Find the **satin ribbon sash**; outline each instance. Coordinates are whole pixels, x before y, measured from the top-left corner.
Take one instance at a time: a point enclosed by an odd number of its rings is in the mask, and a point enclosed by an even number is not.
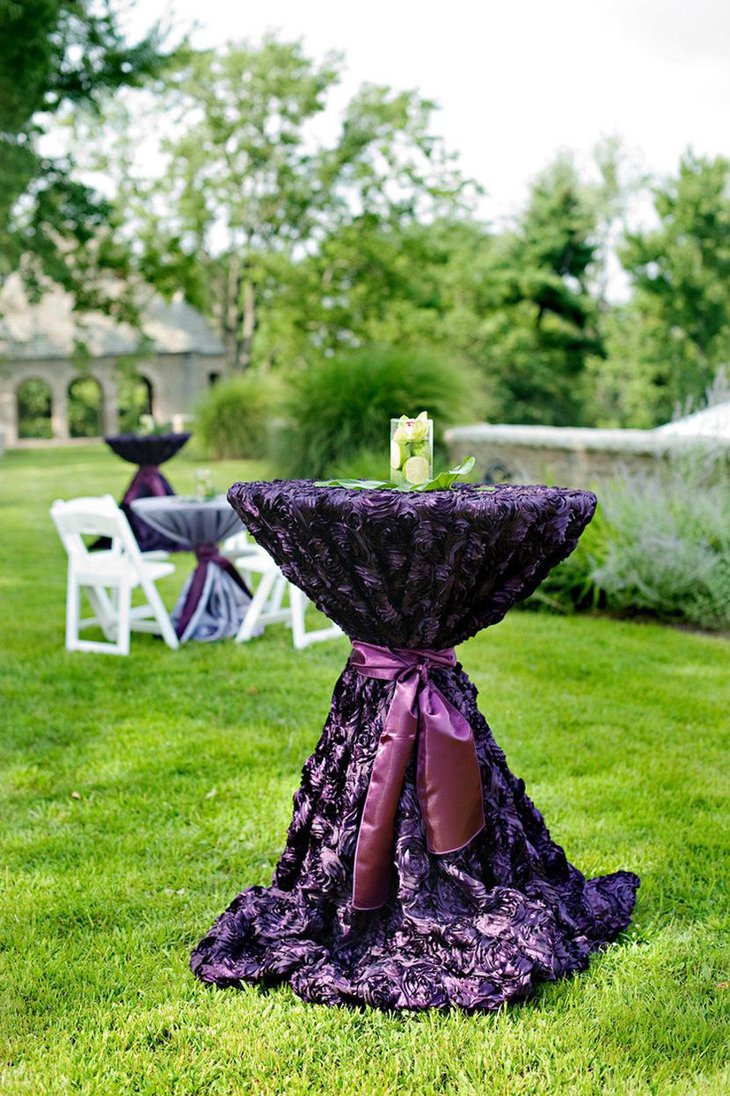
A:
[[[447,699],[430,678],[431,668],[451,668],[457,663],[454,651],[392,649],[354,641],[349,663],[361,676],[395,682],[395,688],[378,746],[361,819],[355,855],[353,886],[353,907],[361,910],[378,909],[387,899],[392,861],[395,817],[410,756],[417,741],[417,791],[430,852],[441,855],[462,849],[485,825],[481,779],[472,730],[466,719]]]
[[[174,494],[173,489],[159,470],[158,465],[140,465],[132,479],[123,498],[123,502],[128,504],[133,500],[146,497],[161,497]]]
[[[203,544],[194,547],[197,564],[187,591],[185,601],[176,625],[176,633],[178,638],[182,638],[199,603],[204,589],[208,566],[210,564],[217,566],[227,573],[230,577],[250,598],[251,594],[240,573],[230,559],[220,554],[215,544]]]

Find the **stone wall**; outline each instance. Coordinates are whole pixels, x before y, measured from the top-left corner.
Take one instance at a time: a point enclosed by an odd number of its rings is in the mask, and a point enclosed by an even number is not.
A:
[[[472,454],[476,457],[479,478],[493,482],[549,483],[564,486],[591,487],[624,472],[635,473],[654,473],[674,454],[699,446],[723,453],[730,468],[730,439],[668,436],[660,431],[640,430],[604,430],[581,428],[476,424],[451,428],[445,435],[451,458],[456,462]]]
[[[117,428],[117,372],[116,357],[95,357],[88,373],[80,373],[69,359],[28,358],[14,361],[6,360],[0,364],[0,432],[4,434],[6,445],[11,446],[18,444],[17,403],[18,390],[25,380],[37,379],[46,383],[51,390],[52,408],[51,423],[53,440],[61,442],[69,439],[68,414],[68,392],[71,382],[89,374],[99,383],[102,397],[102,425],[104,434],[113,434]],[[209,386],[211,374],[222,375],[226,370],[224,355],[205,355],[190,353],[160,353],[140,363],[136,370],[152,385],[152,409],[156,420],[163,422],[190,415],[196,403]]]

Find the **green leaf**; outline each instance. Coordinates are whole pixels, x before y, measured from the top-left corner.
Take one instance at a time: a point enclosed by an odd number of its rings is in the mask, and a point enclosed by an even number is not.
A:
[[[455,468],[449,470],[441,473],[426,483],[414,485],[408,489],[416,491],[422,491],[442,489],[451,487],[459,476],[467,475],[473,468],[475,464],[475,456],[470,456]]]
[[[390,481],[362,480],[353,479],[345,480],[315,481],[314,486],[321,487],[327,487],[338,486],[350,489],[387,489],[402,493],[409,492],[419,492],[450,488],[459,476],[467,475],[473,468],[475,464],[475,456],[470,456],[455,468],[441,473],[427,482],[419,484],[397,483]]]
[[[314,486],[319,487],[334,487],[338,486],[350,489],[370,489],[383,488],[396,489],[397,485],[391,481],[384,481],[352,479],[336,479],[327,481],[315,481]]]

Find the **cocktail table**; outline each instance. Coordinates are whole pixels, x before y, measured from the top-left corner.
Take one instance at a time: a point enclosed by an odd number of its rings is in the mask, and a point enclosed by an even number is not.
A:
[[[227,496],[247,527],[293,581],[352,638],[353,650],[333,692],[331,709],[317,748],[305,765],[284,850],[270,887],[252,886],[240,893],[192,953],[191,967],[199,978],[222,987],[287,982],[305,1001],[396,1009],[446,1008],[491,1009],[529,996],[539,984],[586,968],[591,952],[613,940],[629,923],[639,879],[623,869],[589,880],[570,864],[507,762],[477,706],[477,697],[452,648],[498,620],[574,548],[597,503],[591,492],[540,486],[463,486],[418,494],[317,486],[307,481],[234,484]]]
[[[176,550],[176,545],[157,530],[151,528],[131,510],[131,502],[138,498],[174,495],[173,487],[159,469],[159,465],[171,459],[189,440],[192,434],[185,432],[154,435],[123,434],[107,436],[104,440],[111,450],[125,461],[139,465],[125,492],[120,507],[126,514],[138,543],[142,551],[161,550],[169,551]]]
[[[218,552],[217,545],[242,528],[240,520],[223,495],[207,500],[174,495],[133,500],[131,504],[132,512],[148,526],[169,540],[177,549],[195,552],[197,563],[182,591],[170,616],[181,644],[190,640],[211,641],[232,637],[237,634],[251,600],[251,594],[242,577],[230,560]]]

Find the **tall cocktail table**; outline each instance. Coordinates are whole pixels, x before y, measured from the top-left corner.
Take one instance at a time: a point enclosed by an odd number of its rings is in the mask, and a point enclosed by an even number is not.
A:
[[[194,640],[209,642],[236,636],[251,601],[251,594],[242,577],[232,562],[218,551],[218,544],[242,529],[240,519],[222,494],[207,500],[174,495],[133,500],[131,506],[133,513],[152,529],[169,540],[176,550],[192,551],[196,557],[196,567],[185,583],[171,615],[173,625],[181,643]]]
[[[170,459],[184,446],[191,436],[188,432],[153,435],[120,434],[105,437],[105,442],[113,452],[124,460],[137,465],[137,470],[129,484],[120,503],[120,507],[126,514],[138,543],[142,551],[160,550],[173,551],[180,547],[134,514],[131,504],[134,500],[147,497],[160,497],[174,495],[173,488],[158,467]]]
[[[586,968],[591,952],[613,940],[628,925],[639,879],[626,870],[587,880],[552,839],[541,816],[510,769],[476,704],[476,692],[453,653],[453,646],[500,620],[513,604],[533,592],[548,571],[573,550],[597,503],[591,492],[540,486],[461,487],[421,493],[318,487],[307,481],[234,484],[227,496],[244,523],[284,571],[352,639],[353,651],[337,683],[322,737],[304,768],[285,847],[270,887],[252,886],[240,893],[193,952],[191,965],[198,978],[222,987],[287,982],[304,1000],[329,1004],[367,1004],[385,1009],[447,1007],[490,1009],[529,996],[539,984]]]

